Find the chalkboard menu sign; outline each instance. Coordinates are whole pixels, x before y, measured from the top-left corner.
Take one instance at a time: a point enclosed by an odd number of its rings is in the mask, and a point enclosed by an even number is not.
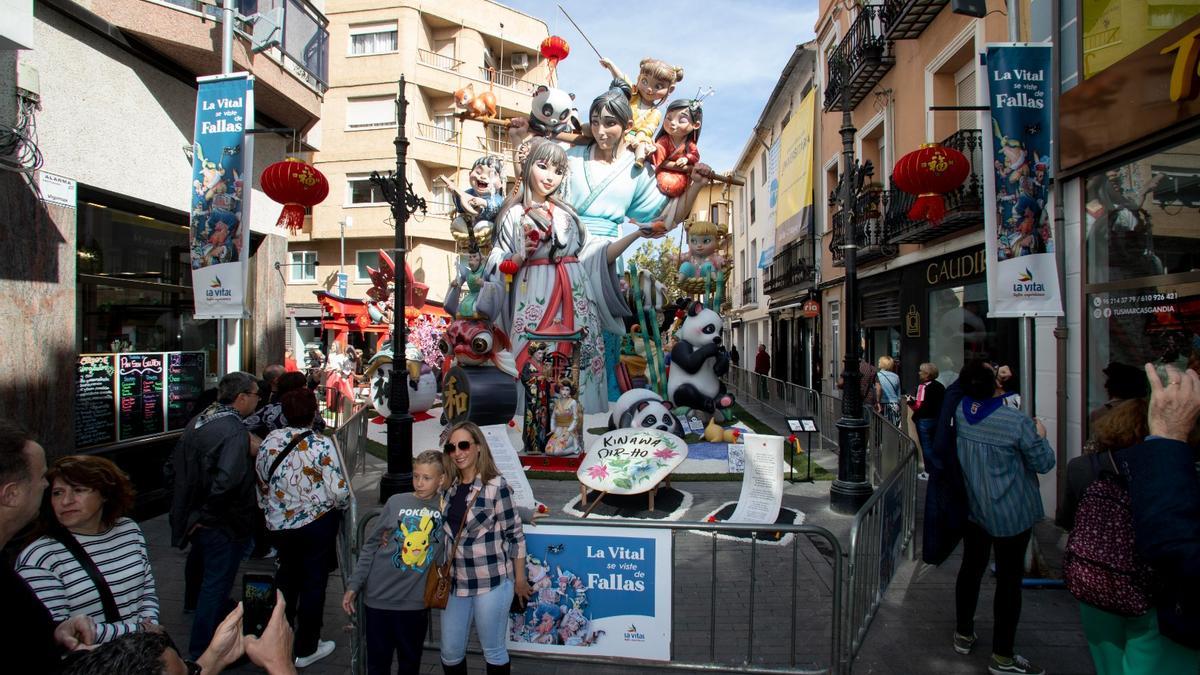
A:
[[[165,420],[163,406],[164,380],[164,353],[143,354],[131,353],[117,354],[118,363],[117,386],[118,392],[118,440],[124,440],[163,432]]]
[[[188,413],[204,388],[205,378],[205,352],[179,352],[167,354],[167,384],[166,393],[167,431],[183,429],[189,421]]]
[[[116,440],[116,418],[117,400],[115,390],[115,355],[81,355],[77,362],[77,384],[75,408],[75,441],[77,448],[110,443]]]

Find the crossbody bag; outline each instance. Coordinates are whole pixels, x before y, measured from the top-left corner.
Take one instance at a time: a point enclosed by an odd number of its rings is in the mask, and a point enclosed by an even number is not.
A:
[[[64,546],[73,556],[90,578],[97,590],[104,612],[106,623],[117,623],[122,620],[113,594],[107,582],[99,569],[83,547],[67,529],[56,529],[50,533],[53,538]]]

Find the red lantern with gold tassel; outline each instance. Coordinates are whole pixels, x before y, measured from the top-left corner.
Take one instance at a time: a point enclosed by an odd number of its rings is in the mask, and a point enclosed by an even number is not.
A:
[[[951,192],[963,184],[970,172],[970,166],[966,157],[956,149],[943,146],[938,143],[922,144],[918,150],[908,153],[897,162],[893,170],[892,183],[901,190],[918,197],[907,214],[911,220],[927,220],[935,224],[940,222],[945,214],[944,194]]]
[[[549,64],[549,68],[552,75],[552,87],[556,81],[556,75],[557,63],[565,58],[569,55],[570,51],[569,45],[565,39],[559,36],[553,35],[546,38],[541,42],[539,51],[542,57],[548,60]]]
[[[290,158],[270,165],[263,171],[260,180],[263,191],[275,201],[285,205],[276,225],[287,228],[290,232],[298,232],[302,227],[306,208],[319,204],[328,196],[329,188],[326,178],[314,167],[296,158]]]

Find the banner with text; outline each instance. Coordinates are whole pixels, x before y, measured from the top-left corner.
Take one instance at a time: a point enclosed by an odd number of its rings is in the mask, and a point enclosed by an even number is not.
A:
[[[242,318],[247,311],[245,293],[247,283],[249,248],[249,199],[242,196],[253,181],[246,173],[253,170],[252,137],[245,132],[254,125],[253,77],[246,73],[199,78],[193,149],[193,179],[191,189],[190,240],[192,277],[196,318]]]
[[[508,648],[514,651],[614,657],[668,661],[671,653],[671,542],[670,531],[597,527],[544,525],[525,529],[528,581],[535,592],[523,614],[511,614]]]
[[[984,134],[985,236],[987,258],[988,316],[995,317],[1061,316],[1062,310],[1055,251],[1050,183],[1052,111],[1051,72],[1051,46],[1037,44],[988,44],[986,90],[992,121]]]
[[[812,136],[814,117],[814,93],[810,91],[800,104],[781,134],[779,181],[779,201],[775,245],[781,252],[786,245],[811,232],[813,220],[813,151]]]

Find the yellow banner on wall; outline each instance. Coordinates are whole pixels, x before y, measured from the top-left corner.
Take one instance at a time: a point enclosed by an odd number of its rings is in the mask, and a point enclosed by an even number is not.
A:
[[[779,163],[779,192],[776,223],[776,250],[782,250],[784,246],[811,231],[813,218],[813,154],[814,92],[810,91],[782,131]]]

